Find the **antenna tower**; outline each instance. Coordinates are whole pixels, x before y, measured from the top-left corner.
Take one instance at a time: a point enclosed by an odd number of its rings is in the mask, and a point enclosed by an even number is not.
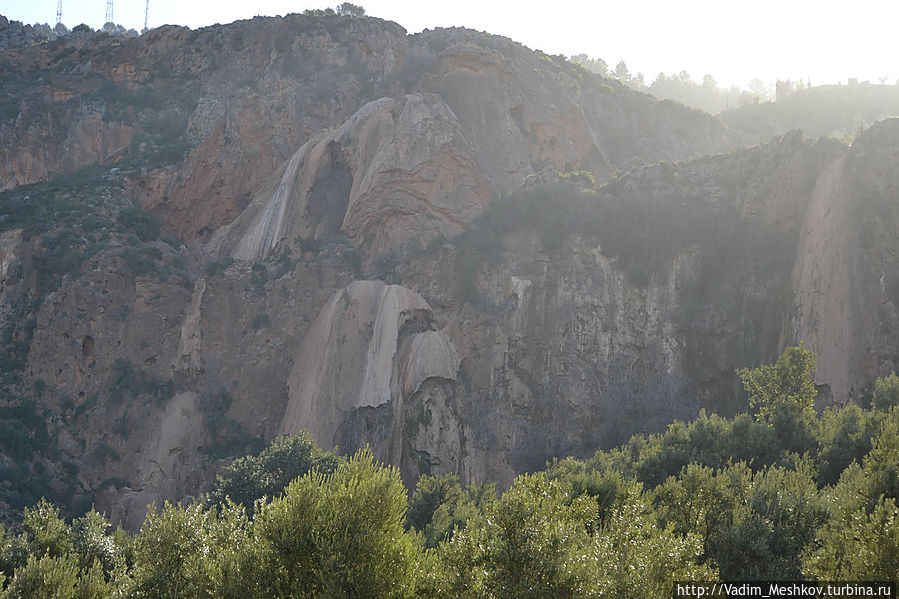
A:
[[[110,23],[114,22],[113,17],[113,0],[107,0],[106,5],[106,13],[104,23]]]
[[[56,23],[57,25],[61,23],[62,11],[62,0],[58,0],[57,10],[56,17]]]
[[[146,0],[145,12],[144,29],[145,30],[147,29],[148,25],[149,2],[149,0]]]

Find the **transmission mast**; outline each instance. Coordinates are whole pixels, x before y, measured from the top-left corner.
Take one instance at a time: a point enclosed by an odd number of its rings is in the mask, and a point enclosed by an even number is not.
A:
[[[106,14],[104,23],[114,23],[113,16],[113,0],[107,0],[106,5]]]
[[[56,23],[57,25],[61,23],[62,11],[62,0],[58,0],[57,10],[56,17]]]
[[[148,26],[149,1],[150,0],[146,0],[145,12],[144,29],[145,30],[147,30]]]

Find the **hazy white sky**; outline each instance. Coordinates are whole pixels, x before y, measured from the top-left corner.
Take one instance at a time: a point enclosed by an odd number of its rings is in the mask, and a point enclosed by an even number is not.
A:
[[[505,36],[551,54],[586,54],[604,59],[612,67],[623,58],[633,73],[642,72],[649,84],[659,72],[688,71],[697,82],[708,72],[721,84],[744,87],[753,76],[771,82],[778,78],[811,79],[813,84],[844,82],[850,77],[877,82],[885,77],[889,84],[899,79],[899,3],[895,0],[627,0],[580,2],[565,0],[538,3],[474,0],[434,1],[420,0],[368,0],[355,2],[365,7],[368,14],[398,22],[411,33],[433,27],[464,26]],[[281,15],[339,3],[273,0],[197,2],[181,0],[150,0],[149,25],[177,24],[196,27],[265,15]],[[26,23],[55,22],[57,0],[0,0],[0,14]],[[82,22],[99,29],[105,16],[106,0],[63,0],[63,22],[70,28]],[[115,0],[114,21],[137,30],[143,27],[145,0]]]

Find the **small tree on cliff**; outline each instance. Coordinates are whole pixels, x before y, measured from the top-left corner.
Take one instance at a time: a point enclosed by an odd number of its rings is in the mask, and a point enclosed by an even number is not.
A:
[[[899,379],[895,372],[886,377],[879,378],[875,381],[875,385],[872,402],[872,407],[879,410],[887,411],[894,406],[899,405]]]
[[[813,411],[817,390],[811,374],[815,364],[815,358],[811,351],[805,349],[801,341],[800,346],[788,347],[773,365],[765,365],[754,369],[744,368],[737,371],[749,396],[750,406],[758,410],[760,420],[769,420],[777,408],[783,404],[791,404],[803,411]]]
[[[345,2],[336,7],[337,14],[342,15],[353,16],[360,17],[365,15],[365,9],[361,6],[353,4],[348,2]]]

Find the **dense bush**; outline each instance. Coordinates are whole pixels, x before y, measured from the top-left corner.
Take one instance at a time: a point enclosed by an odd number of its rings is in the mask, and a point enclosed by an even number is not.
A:
[[[291,481],[313,470],[325,473],[329,473],[335,470],[341,461],[334,452],[325,452],[316,445],[307,432],[294,437],[280,436],[256,456],[251,455],[239,458],[225,468],[217,477],[212,490],[204,500],[210,505],[224,505],[229,499],[244,506],[253,511],[256,500],[269,499],[281,493]]]
[[[173,394],[173,381],[159,379],[135,367],[128,359],[118,358],[113,363],[111,368],[112,374],[111,386],[109,390],[110,399],[115,403],[119,403],[127,397],[135,398],[144,395],[150,395],[158,401],[169,397]]]
[[[159,238],[161,231],[161,225],[158,217],[145,211],[135,205],[121,209],[116,218],[117,222],[129,230],[136,234],[141,241],[152,241]]]
[[[18,533],[0,528],[0,577],[6,576],[4,597],[348,597],[506,598],[581,597],[669,597],[674,580],[879,580],[895,578],[899,562],[899,408],[866,411],[854,405],[817,416],[789,410],[778,425],[778,408],[800,404],[781,398],[771,417],[726,419],[703,414],[691,424],[675,423],[663,434],[637,438],[619,449],[597,453],[591,460],[559,459],[541,472],[521,476],[500,496],[492,485],[462,486],[454,475],[421,477],[410,501],[395,468],[378,464],[367,449],[346,460],[319,448],[308,435],[280,438],[259,454],[239,459],[222,471],[211,494],[195,503],[151,508],[139,534],[112,531],[104,517],[93,511],[69,524],[48,501],[27,510]],[[798,437],[807,445],[802,456],[792,451]]]

